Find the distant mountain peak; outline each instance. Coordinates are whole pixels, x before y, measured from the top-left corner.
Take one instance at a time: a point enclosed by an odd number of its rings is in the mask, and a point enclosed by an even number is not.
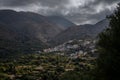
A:
[[[62,16],[60,16],[54,15],[56,16],[52,15],[54,16],[48,16],[48,19],[51,21],[64,29],[66,29],[73,26],[76,26],[76,24],[75,24],[69,20]]]
[[[30,12],[19,12],[12,10],[0,10],[0,34],[1,32],[0,37],[0,48],[5,49],[3,50],[2,50],[4,54],[4,50],[5,52],[7,48],[10,52],[11,50],[15,51],[26,52],[28,51],[41,50],[45,47],[46,47],[47,41],[55,36],[63,30],[60,27],[53,23],[49,20],[48,19],[48,18],[39,14],[34,13]],[[0,51],[1,52],[1,49]]]
[[[102,20],[99,22],[93,25],[91,24],[79,25],[72,27],[71,27],[60,33],[52,39],[50,43],[53,43],[53,41],[55,45],[61,44],[70,40],[77,39],[92,39],[96,38],[97,35],[105,29],[106,29],[109,24],[109,20],[107,19],[103,19],[105,20]]]

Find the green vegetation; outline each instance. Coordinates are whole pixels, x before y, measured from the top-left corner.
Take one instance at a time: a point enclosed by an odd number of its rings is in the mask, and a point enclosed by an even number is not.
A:
[[[23,54],[19,52],[19,47],[17,52],[6,56],[6,54],[1,55],[3,56],[0,56],[0,80],[120,80],[119,73],[120,75],[120,48],[119,50],[120,42],[120,3],[115,12],[115,13],[108,17],[110,19],[110,23],[108,28],[99,35],[99,39],[97,45],[97,52],[100,53],[97,59],[96,55],[95,57],[89,53],[85,55],[76,55],[73,57],[67,54],[75,53],[77,50],[72,49],[69,51],[63,52],[66,54],[62,55],[62,53],[61,55],[62,51],[55,51],[47,53],[43,53],[25,54],[26,53]],[[32,50],[35,51],[39,51],[39,43],[36,47],[37,43],[33,43],[36,45],[33,45],[29,43],[32,47]],[[69,42],[68,45],[79,44],[79,42],[77,41],[75,41],[70,44]],[[4,40],[0,40],[1,45],[4,46]],[[5,48],[8,49],[10,48],[10,50],[15,49],[8,46],[8,47]],[[31,47],[27,47],[28,50],[30,48],[31,51]],[[6,45],[8,45],[7,42]],[[15,48],[17,46],[16,44]],[[25,47],[26,49],[25,45],[23,48]]]
[[[36,79],[43,80],[66,80],[64,79],[71,80],[88,80],[88,79],[90,80],[89,72],[93,69],[95,61],[94,59],[90,57],[81,59],[83,58],[72,59],[67,56],[65,56],[59,55],[55,53],[49,54],[51,53],[44,53],[42,54],[23,54],[19,55],[19,59],[18,57],[14,57],[13,59],[7,59],[9,58],[3,59],[1,57],[0,62],[0,79],[5,80],[15,79],[24,80],[38,80]],[[91,78],[92,80],[92,77]]]
[[[98,46],[98,52],[100,53],[99,57],[97,61],[97,70],[96,68],[97,75],[97,79],[95,80],[120,80],[120,75],[119,77],[120,71],[120,47],[119,49],[120,45],[120,4],[119,4],[116,11],[112,15],[108,17],[110,19],[110,23],[108,29],[101,33],[99,37]]]

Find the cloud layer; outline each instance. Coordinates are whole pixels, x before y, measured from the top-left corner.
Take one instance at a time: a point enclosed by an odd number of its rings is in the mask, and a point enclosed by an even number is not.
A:
[[[102,19],[106,17],[104,16],[111,14],[114,9],[119,1],[120,0],[0,0],[0,9],[11,9],[19,11],[30,11],[39,13],[43,15],[56,15],[63,16],[74,22],[78,24],[84,24],[88,23],[87,24],[91,23],[93,24]]]

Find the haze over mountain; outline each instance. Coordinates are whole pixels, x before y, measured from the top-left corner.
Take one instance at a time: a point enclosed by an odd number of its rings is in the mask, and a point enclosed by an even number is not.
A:
[[[120,0],[0,0],[0,80],[118,80],[119,76],[115,76],[120,73],[120,56],[119,58],[120,52],[119,48],[120,44]]]
[[[15,30],[15,31],[20,33],[23,34],[29,35],[30,37],[34,37],[33,36],[43,41],[45,41],[52,37],[53,37],[60,32],[61,32],[62,29],[56,25],[51,23],[46,17],[38,14],[27,12],[17,12],[9,10],[1,10],[0,13],[0,22],[7,25],[8,26],[10,26],[8,27]]]
[[[73,26],[77,26],[75,24],[65,18],[61,16],[48,16],[48,19],[54,23],[55,24],[59,26],[63,29],[65,30],[66,29]]]
[[[51,43],[57,44],[61,44],[70,40],[77,39],[95,39],[100,32],[101,32],[108,27],[109,21],[108,19],[105,19],[93,25],[90,24],[80,25],[68,28],[68,29],[60,33],[51,40]]]
[[[119,4],[120,0],[0,0],[0,9],[10,9],[18,11],[28,11],[37,13],[43,15],[47,16],[52,15],[52,16],[56,15],[59,16],[63,16],[73,22],[77,24],[81,24],[79,25],[86,24],[94,24],[101,20],[105,18],[106,15],[110,15],[114,10],[116,7],[118,2]]]
[[[55,24],[49,20],[48,19],[47,17],[34,13],[28,12],[18,12],[11,10],[0,10],[0,34],[1,32],[0,37],[0,49],[1,53],[2,51],[7,49],[9,50],[13,50],[11,49],[15,50],[20,49],[20,51],[22,51],[21,49],[24,49],[30,51],[29,49],[41,50],[42,49],[46,46],[46,41],[52,38],[62,31],[64,30],[59,26],[56,25],[58,24]]]
[[[47,47],[48,44],[52,46],[52,45],[59,44],[63,43],[72,39],[82,39],[95,38],[98,33],[99,33],[108,25],[108,21],[106,19],[94,25],[87,24],[83,25],[81,25],[77,26],[68,20],[63,17],[57,16],[42,16],[42,15],[30,12],[18,12],[11,10],[0,10],[0,39],[1,47],[0,45],[1,50],[0,50],[1,52],[5,50],[10,50],[15,51],[13,50],[20,51],[26,51],[24,52],[31,51],[37,51],[41,50],[46,47]]]

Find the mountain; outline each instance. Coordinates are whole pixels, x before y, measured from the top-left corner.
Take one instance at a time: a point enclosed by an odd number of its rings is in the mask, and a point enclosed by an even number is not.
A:
[[[70,40],[79,39],[92,39],[96,38],[97,35],[105,29],[106,29],[106,28],[108,25],[109,21],[106,19],[103,20],[93,25],[89,24],[82,25],[71,27],[64,31],[60,33],[51,40],[50,43],[55,44],[55,45],[60,44],[66,42]]]
[[[18,12],[11,10],[0,10],[0,53],[7,53],[20,52],[18,53],[22,52],[27,53],[33,51],[40,51],[44,48],[47,47],[47,43],[46,45],[47,40],[51,39],[52,38],[62,31],[64,29],[62,29],[48,20],[46,17],[35,13],[27,12]]]
[[[46,45],[48,44],[46,44],[41,41],[37,39],[31,38],[29,36],[20,34],[12,30],[7,28],[6,25],[0,23],[0,55],[3,55],[4,53],[4,55],[8,53],[30,53],[34,51],[39,51],[48,46]]]
[[[33,51],[40,51],[48,46],[48,43],[52,45],[54,44],[55,45],[63,43],[70,40],[77,39],[84,39],[95,38],[100,32],[106,28],[105,26],[108,26],[108,20],[105,19],[99,22],[94,25],[87,24],[85,25],[81,25],[77,26],[68,20],[62,17],[56,16],[48,16],[50,17],[43,16],[39,14],[30,12],[18,12],[11,10],[0,10],[0,53],[18,52],[22,52],[27,53]]]
[[[66,29],[73,26],[77,26],[76,25],[67,19],[61,16],[48,16],[48,19],[54,23],[55,24],[59,26],[63,29],[65,30]]]
[[[105,29],[109,26],[109,20],[107,19],[105,19],[100,21],[94,25],[93,26],[94,30],[93,28],[93,32],[95,35],[96,36]]]
[[[9,28],[19,33],[29,35],[30,37],[34,37],[39,39],[43,41],[47,41],[49,39],[53,37],[62,31],[62,29],[48,20],[46,17],[35,13],[27,12],[17,12],[10,10],[1,10],[0,13],[0,22],[4,24],[8,24],[6,25],[10,27]]]

